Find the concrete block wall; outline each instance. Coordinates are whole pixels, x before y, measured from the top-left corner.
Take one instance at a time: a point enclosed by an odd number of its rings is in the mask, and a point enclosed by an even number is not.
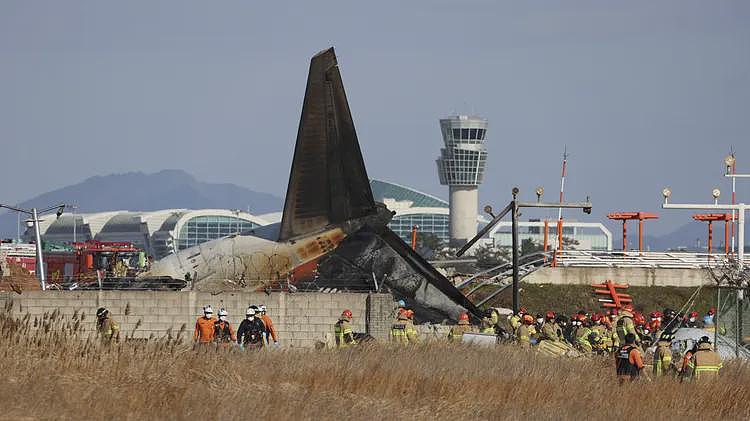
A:
[[[709,284],[713,282],[705,269],[631,268],[585,267],[559,267],[555,268],[545,267],[534,272],[525,277],[523,281],[529,283],[554,284],[566,284],[570,285],[579,284],[588,285],[592,283],[598,283],[609,279],[619,283],[627,283],[633,286],[659,286],[692,287]]]
[[[252,304],[266,306],[280,337],[280,345],[287,347],[312,347],[318,341],[331,343],[333,339],[333,326],[344,309],[350,309],[354,315],[352,324],[355,332],[367,332],[379,339],[386,339],[394,306],[393,297],[388,294],[369,294],[347,293],[328,294],[318,293],[276,293],[232,292],[215,295],[205,292],[119,291],[29,291],[22,294],[0,294],[0,301],[12,300],[14,312],[39,316],[58,309],[65,315],[71,315],[76,311],[86,313],[84,329],[89,332],[95,332],[95,314],[98,307],[108,307],[113,318],[120,323],[122,333],[136,338],[163,337],[170,329],[175,336],[184,325],[186,339],[191,339],[196,319],[201,316],[203,305],[212,305],[215,316],[222,307],[228,311],[230,321],[235,331],[244,317],[246,308]]]

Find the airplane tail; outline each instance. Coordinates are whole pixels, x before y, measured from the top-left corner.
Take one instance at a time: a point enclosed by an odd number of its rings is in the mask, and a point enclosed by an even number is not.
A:
[[[375,214],[376,209],[353,122],[333,47],[315,55],[311,60],[305,95],[279,235],[279,241],[284,241],[320,230],[329,225],[343,222],[347,220]]]

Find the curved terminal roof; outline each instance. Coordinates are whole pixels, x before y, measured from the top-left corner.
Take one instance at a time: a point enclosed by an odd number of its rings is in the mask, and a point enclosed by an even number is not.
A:
[[[383,202],[387,199],[392,199],[399,202],[411,201],[411,207],[430,208],[448,208],[448,202],[436,197],[413,189],[402,185],[382,180],[372,179],[370,183],[374,199],[379,202]]]

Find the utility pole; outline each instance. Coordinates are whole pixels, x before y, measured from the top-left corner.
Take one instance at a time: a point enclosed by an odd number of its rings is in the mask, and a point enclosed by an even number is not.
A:
[[[521,202],[516,199],[519,193],[518,187],[512,188],[512,201],[497,215],[493,214],[492,207],[488,205],[484,207],[484,211],[493,217],[492,221],[488,224],[473,238],[466,243],[455,255],[461,256],[475,243],[484,236],[511,211],[512,228],[512,234],[513,298],[513,309],[514,313],[518,313],[520,306],[519,280],[520,281],[518,257],[519,259],[518,226],[519,209],[524,208],[578,208],[583,209],[584,213],[590,214],[592,209],[592,204],[587,198],[586,202],[581,202],[569,203],[565,202],[559,203],[541,202],[541,197],[544,191],[542,187],[536,188],[537,198],[537,202]]]
[[[39,216],[56,209],[57,210],[56,214],[58,219],[63,214],[66,204],[61,204],[40,210],[35,207],[30,209],[23,209],[13,206],[2,204],[0,204],[0,208],[6,208],[17,212],[26,214],[32,217],[30,222],[33,223],[35,232],[36,252],[36,266],[35,271],[40,283],[41,290],[46,290],[46,275],[44,266],[40,227],[40,223]]]

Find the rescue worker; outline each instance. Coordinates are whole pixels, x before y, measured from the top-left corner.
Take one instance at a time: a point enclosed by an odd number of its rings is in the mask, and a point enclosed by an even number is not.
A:
[[[101,306],[96,313],[97,320],[96,325],[98,334],[101,335],[102,343],[115,343],[119,342],[120,325],[115,320],[110,317],[109,310]]]
[[[572,328],[569,320],[566,316],[562,315],[557,315],[555,320],[557,327],[557,334],[560,339],[565,341],[572,344]]]
[[[599,353],[607,353],[612,347],[611,335],[609,333],[605,325],[601,323],[604,315],[600,313],[596,313],[591,316],[592,324],[590,338],[590,342],[595,350]]]
[[[448,334],[448,342],[461,342],[464,333],[471,332],[473,331],[473,329],[469,322],[469,317],[466,312],[462,312],[459,317],[458,324],[453,326],[452,326]]]
[[[518,314],[514,314],[510,319],[510,324],[514,334],[517,334],[517,329],[521,326],[523,317],[526,313],[526,308],[524,307],[520,307],[519,310]]]
[[[703,322],[705,327],[712,326],[714,325],[715,308],[711,308],[706,314],[704,317]]]
[[[237,331],[237,342],[243,349],[254,350],[261,350],[265,345],[264,338],[267,333],[265,324],[263,323],[255,309],[250,306],[246,311],[246,317],[241,323]]]
[[[620,343],[625,343],[625,337],[628,333],[632,333],[635,337],[636,345],[640,342],[635,326],[634,320],[633,309],[631,305],[626,305],[619,313],[616,328]]]
[[[392,325],[390,335],[391,342],[405,345],[411,343],[418,343],[418,335],[412,321],[410,320],[413,315],[413,310],[403,310],[398,316],[396,320]]]
[[[683,357],[682,362],[679,372],[679,374],[682,381],[691,377],[691,372],[689,368],[689,364],[693,354],[697,351],[697,347],[698,343],[696,342],[693,347],[689,350],[687,350]]]
[[[699,341],[696,349],[689,361],[688,368],[690,371],[692,380],[715,378],[719,376],[719,372],[723,365],[720,356],[713,350],[708,336],[702,336]]]
[[[231,325],[228,321],[228,312],[223,308],[221,308],[218,313],[218,320],[214,322],[214,326],[213,341],[218,345],[225,348],[229,347],[233,343],[237,341],[237,338]]]
[[[664,376],[668,375],[671,371],[672,361],[671,344],[672,336],[669,334],[661,334],[657,343],[653,358],[653,373],[655,377]]]
[[[632,333],[627,333],[624,338],[625,345],[620,348],[615,355],[616,371],[617,377],[621,385],[625,382],[637,380],[644,366],[640,352],[636,344],[636,336]]]
[[[545,318],[541,319],[540,325],[537,328],[539,340],[548,340],[557,342],[561,342],[561,338],[558,333],[559,329],[555,321],[555,313],[551,311],[548,311]],[[539,322],[539,318],[537,321]]]
[[[213,311],[211,306],[209,305],[203,307],[203,316],[199,317],[196,322],[193,339],[196,342],[200,344],[207,344],[212,342],[214,333],[214,324],[216,320],[213,317]]]
[[[698,320],[698,312],[696,311],[692,311],[689,315],[687,321],[685,322],[685,326],[691,328],[702,328],[704,327],[702,322]]]
[[[351,311],[346,308],[342,313],[339,319],[334,326],[334,334],[337,348],[345,348],[357,344],[351,326],[353,315]]]
[[[580,351],[587,353],[591,353],[593,350],[593,346],[591,342],[591,338],[592,332],[589,326],[589,322],[585,319],[585,315],[579,315],[574,333],[575,345]]]
[[[266,330],[265,338],[265,342],[270,345],[272,340],[274,345],[275,346],[279,346],[277,332],[275,328],[272,320],[267,313],[267,309],[265,305],[261,304],[259,307],[262,322],[264,323]]]
[[[517,330],[517,339],[520,345],[526,347],[531,347],[531,340],[535,332],[534,328],[533,330],[534,318],[528,314],[524,314],[522,319],[522,323]]]
[[[497,323],[494,317],[495,313],[491,309],[487,309],[483,314],[483,316],[480,322],[480,333],[487,334],[496,334],[495,327],[496,323]]]

